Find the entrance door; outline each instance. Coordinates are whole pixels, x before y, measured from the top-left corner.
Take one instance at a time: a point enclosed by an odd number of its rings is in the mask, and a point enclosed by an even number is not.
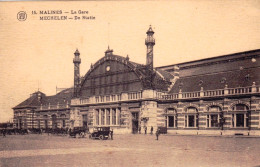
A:
[[[139,125],[138,121],[139,117],[139,113],[137,112],[133,112],[132,115],[132,132],[133,134],[138,133],[138,129]]]

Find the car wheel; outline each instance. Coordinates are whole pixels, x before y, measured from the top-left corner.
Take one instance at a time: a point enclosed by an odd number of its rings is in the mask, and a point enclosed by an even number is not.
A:
[[[77,133],[75,136],[76,138],[80,138],[80,134]]]
[[[81,132],[80,135],[83,139],[85,137],[85,133],[83,132]]]
[[[101,134],[99,137],[100,140],[103,140],[104,138],[103,134],[102,136]]]

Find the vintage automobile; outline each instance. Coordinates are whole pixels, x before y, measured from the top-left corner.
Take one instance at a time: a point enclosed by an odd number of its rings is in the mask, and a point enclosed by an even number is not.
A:
[[[167,127],[158,127],[159,133],[162,134],[167,134]]]
[[[74,128],[69,130],[69,135],[70,137],[79,138],[84,138],[86,135],[86,130],[87,132],[86,128],[82,127],[74,127]]]
[[[90,134],[89,137],[91,139],[107,140],[109,137],[110,131],[110,127],[95,127],[93,131],[94,132]]]

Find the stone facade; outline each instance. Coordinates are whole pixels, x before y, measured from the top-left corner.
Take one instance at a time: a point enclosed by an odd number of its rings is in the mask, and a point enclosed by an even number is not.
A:
[[[36,92],[29,98],[14,108],[14,122],[17,128],[60,128],[87,127],[91,130],[95,127],[109,126],[118,134],[144,132],[145,126],[149,134],[152,126],[154,132],[160,127],[167,128],[167,133],[178,134],[190,134],[233,135],[237,134],[250,135],[260,135],[260,63],[260,50],[249,51],[189,62],[161,67],[153,68],[153,47],[155,43],[153,36],[154,32],[150,27],[147,33],[146,46],[147,44],[147,64],[144,65],[132,62],[128,56],[124,57],[113,54],[113,50],[108,48],[104,56],[94,64],[92,64],[89,70],[79,82],[79,64],[81,63],[78,49],[75,53],[74,64],[75,66],[74,87],[63,91],[54,96],[46,96],[40,92]]]

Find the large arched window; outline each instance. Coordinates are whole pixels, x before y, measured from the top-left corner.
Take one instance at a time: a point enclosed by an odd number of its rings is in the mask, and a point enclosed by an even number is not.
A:
[[[248,115],[249,107],[244,104],[236,104],[236,105],[232,107],[232,115],[231,126],[235,128],[240,127],[244,128],[248,127]]]
[[[177,126],[177,111],[173,108],[169,108],[165,111],[166,113],[165,112],[166,118],[166,124],[167,128],[176,128]]]
[[[220,123],[221,115],[221,111],[222,111],[220,107],[218,106],[210,106],[208,109],[207,117],[207,121],[206,124],[208,128],[214,128],[219,127]]]
[[[189,128],[198,127],[198,112],[197,108],[193,107],[188,107],[186,108],[185,119],[185,127]]]

